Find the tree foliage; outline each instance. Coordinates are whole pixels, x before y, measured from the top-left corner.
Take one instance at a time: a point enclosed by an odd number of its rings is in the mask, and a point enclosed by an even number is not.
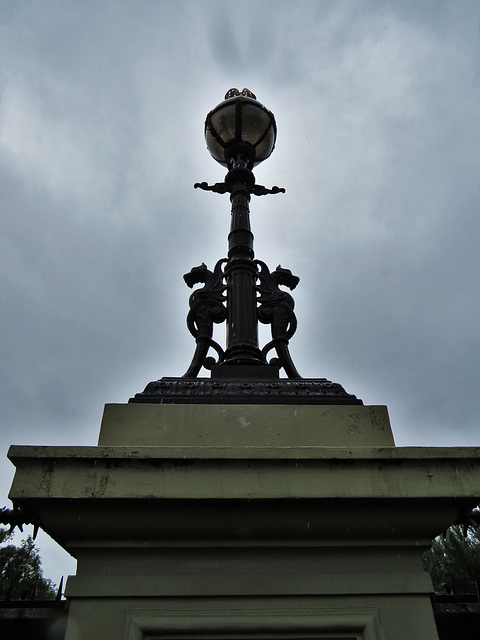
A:
[[[19,547],[12,544],[3,545],[11,536],[6,529],[0,528],[0,577],[0,600],[5,600],[8,594],[12,600],[28,600],[34,595],[36,600],[47,600],[56,598],[56,586],[51,580],[44,578],[39,555],[31,536],[21,542]]]
[[[431,575],[435,591],[439,593],[445,593],[468,594],[477,592],[477,585],[480,581],[480,528],[469,527],[465,536],[463,526],[455,525],[449,528],[444,536],[437,537],[433,542],[432,547],[423,555],[424,565]]]

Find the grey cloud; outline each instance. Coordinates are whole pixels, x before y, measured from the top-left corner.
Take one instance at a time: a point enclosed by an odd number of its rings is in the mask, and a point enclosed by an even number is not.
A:
[[[479,11],[476,3],[368,2],[305,2],[246,2],[241,5],[212,2],[3,3],[0,13],[0,181],[2,197],[1,271],[1,396],[3,461],[0,471],[6,497],[13,470],[4,457],[10,443],[95,444],[104,402],[125,402],[151,379],[184,373],[195,346],[185,326],[189,294],[181,275],[203,261],[211,267],[225,254],[229,219],[228,198],[192,190],[193,182],[222,180],[224,171],[208,156],[203,138],[203,118],[231,86],[248,86],[277,117],[279,133],[275,154],[256,171],[259,184],[286,186],[287,193],[251,202],[257,256],[272,266],[281,263],[302,278],[295,295],[299,328],[290,345],[297,366],[305,376],[324,376],[341,383],[368,403],[388,404],[399,444],[478,444],[478,281]]]

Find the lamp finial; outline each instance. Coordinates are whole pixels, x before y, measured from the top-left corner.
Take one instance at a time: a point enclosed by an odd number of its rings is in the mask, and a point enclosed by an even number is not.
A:
[[[247,97],[256,100],[256,96],[249,89],[245,88],[240,92],[237,88],[231,88],[225,95],[225,100],[242,95],[243,97]]]

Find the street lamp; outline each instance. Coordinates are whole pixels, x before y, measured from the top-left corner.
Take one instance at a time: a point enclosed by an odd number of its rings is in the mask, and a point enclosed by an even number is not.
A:
[[[260,103],[249,90],[230,89],[224,100],[206,116],[205,136],[208,149],[215,160],[229,169],[224,182],[210,186],[203,182],[194,186],[220,193],[230,192],[231,208],[231,225],[228,241],[228,258],[220,261],[212,274],[202,267],[194,269],[184,277],[189,287],[203,281],[204,288],[191,295],[188,327],[196,339],[197,348],[191,363],[184,377],[196,377],[203,366],[211,370],[212,378],[247,378],[278,379],[282,366],[289,378],[300,378],[288,351],[288,342],[296,327],[293,297],[278,288],[281,284],[293,289],[300,280],[288,270],[279,267],[272,274],[264,263],[254,259],[253,236],[250,226],[249,205],[251,195],[285,192],[276,186],[272,190],[256,184],[252,168],[270,156],[274,148],[276,137],[276,125],[274,115]],[[225,321],[227,326],[225,352],[213,339],[213,324]],[[262,350],[258,343],[258,322],[271,325],[272,339]],[[217,353],[217,361],[206,356],[211,346]],[[267,355],[274,348],[278,356],[267,363]]]
[[[204,263],[183,276],[189,288],[203,283],[190,294],[187,326],[197,342],[193,358],[185,374],[178,378],[167,377],[149,383],[143,392],[135,395],[129,402],[156,403],[246,403],[362,404],[355,396],[347,394],[342,386],[324,378],[302,379],[291,358],[288,345],[297,327],[293,298],[285,288],[294,290],[300,279],[279,265],[272,273],[265,263],[255,258],[250,223],[249,205],[251,197],[286,192],[283,188],[257,185],[251,169],[270,156],[275,146],[277,130],[274,115],[248,90],[230,89],[225,96],[225,100],[208,113],[205,124],[205,137],[208,149],[213,158],[228,169],[224,181],[210,185],[205,182],[194,184],[196,188],[221,194],[230,193],[231,220],[227,258],[220,259],[211,272]],[[225,349],[213,339],[214,324],[226,323],[226,338]],[[262,348],[259,344],[258,323],[270,325],[271,338]],[[202,368],[210,372],[210,377],[197,377]],[[279,378],[282,368],[286,377]],[[275,357],[269,357],[272,350],[276,352]]]

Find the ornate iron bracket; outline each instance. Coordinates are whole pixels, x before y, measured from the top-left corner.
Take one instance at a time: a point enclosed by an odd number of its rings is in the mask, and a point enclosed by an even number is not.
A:
[[[190,287],[203,282],[205,287],[195,290],[191,295],[189,301],[190,310],[187,316],[187,327],[196,340],[196,348],[191,362],[183,378],[193,378],[197,376],[202,366],[209,370],[215,364],[224,362],[224,349],[212,338],[214,324],[219,324],[225,321],[227,317],[226,299],[227,301],[224,266],[229,260],[221,259],[217,263],[213,272],[208,269],[205,264],[194,268],[184,276],[185,283]],[[302,379],[291,358],[288,346],[290,338],[294,335],[297,327],[293,298],[288,292],[281,290],[278,286],[285,286],[292,290],[298,285],[299,278],[279,265],[275,271],[271,272],[266,264],[259,260],[253,260],[258,273],[258,283],[255,287],[258,322],[271,325],[272,340],[265,345],[261,352],[266,363],[266,356],[274,348],[278,357],[269,363],[283,367],[288,377],[294,379]],[[206,355],[211,347],[217,352],[217,360]]]
[[[213,185],[208,185],[206,181],[201,183],[195,183],[193,188],[199,188],[203,190],[222,194],[227,193],[232,193],[234,189],[234,186],[225,182],[221,183],[216,183]],[[281,193],[286,193],[285,189],[277,186],[274,186],[270,189],[262,185],[245,185],[247,193],[258,196]]]
[[[206,191],[211,191],[217,193],[223,194],[231,191],[231,186],[225,183],[226,182],[220,183],[215,183],[214,185],[210,185],[206,182],[202,182],[200,183],[195,183],[193,188],[199,188]]]
[[[220,345],[212,339],[214,323],[221,323],[227,318],[226,299],[226,286],[224,278],[223,265],[228,261],[222,258],[217,263],[212,273],[203,262],[201,266],[192,268],[190,272],[184,275],[185,282],[191,289],[195,284],[204,283],[204,287],[195,291],[190,295],[189,302],[190,309],[187,318],[187,327],[196,340],[196,349],[190,365],[183,377],[196,377],[203,365],[207,369],[223,360],[224,352]],[[210,347],[214,348],[218,355],[218,361],[206,357]]]
[[[258,283],[255,287],[258,306],[257,312],[259,321],[264,324],[270,324],[272,339],[261,351],[265,357],[271,349],[275,348],[278,357],[279,363],[284,369],[289,378],[300,379],[301,377],[296,368],[291,357],[288,347],[289,340],[295,333],[297,326],[297,322],[294,310],[294,298],[287,292],[279,289],[279,285],[287,286],[292,291],[300,281],[290,270],[282,268],[280,264],[274,272],[270,272],[266,264],[258,259],[254,261],[258,271]]]

